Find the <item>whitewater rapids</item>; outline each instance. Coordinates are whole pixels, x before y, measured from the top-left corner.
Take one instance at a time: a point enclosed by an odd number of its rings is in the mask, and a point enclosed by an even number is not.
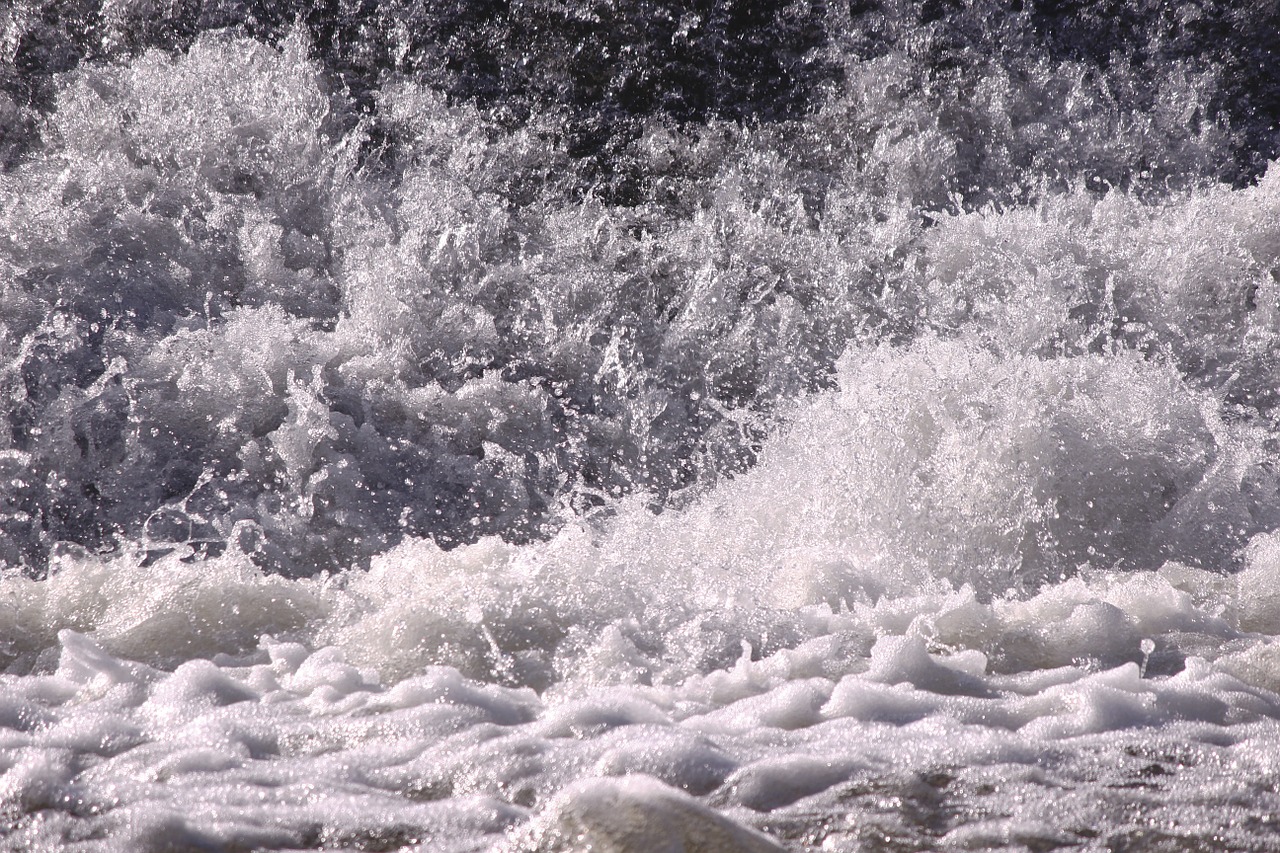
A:
[[[486,12],[386,1],[347,11],[303,3],[277,18],[251,4],[88,3],[82,17],[54,4],[22,0],[0,17],[0,849],[16,851],[343,850],[532,851],[1273,851],[1280,837],[1280,153],[1266,75],[1246,62],[1271,24],[1206,3],[1169,13],[1134,4],[1119,34],[1092,44],[1089,21],[1028,4],[790,4],[496,4]]]

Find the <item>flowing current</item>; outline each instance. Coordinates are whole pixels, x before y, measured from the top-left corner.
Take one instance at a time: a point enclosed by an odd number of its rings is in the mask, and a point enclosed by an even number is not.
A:
[[[1280,843],[1280,172],[1280,10],[1269,4],[981,0],[876,2],[381,0],[12,0],[0,10],[0,849],[8,851],[363,850],[661,853],[800,851],[1275,851]]]

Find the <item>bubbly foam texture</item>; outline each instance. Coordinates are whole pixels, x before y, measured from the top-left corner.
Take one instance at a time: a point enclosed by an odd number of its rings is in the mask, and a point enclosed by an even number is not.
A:
[[[1280,172],[1219,184],[1255,132],[1221,108],[1225,71],[1184,57],[1153,67],[1117,52],[1106,67],[1033,48],[1014,15],[1007,49],[952,75],[947,28],[882,10],[879,22],[827,20],[819,84],[797,72],[776,115],[736,77],[738,103],[630,111],[588,146],[584,107],[537,51],[510,101],[415,66],[413,34],[366,36],[370,60],[313,42],[302,24],[268,39],[237,18],[164,42],[169,13],[118,2],[101,13],[100,56],[0,95],[0,210],[0,847],[16,850],[336,849],[693,851],[1266,848],[1274,843],[1280,709],[1280,476],[1277,459]],[[0,70],[52,67],[57,40],[27,5],[4,22]],[[669,48],[708,22],[688,18]]]

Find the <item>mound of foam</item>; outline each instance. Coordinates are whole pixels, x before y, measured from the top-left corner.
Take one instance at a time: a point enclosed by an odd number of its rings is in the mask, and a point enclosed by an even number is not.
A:
[[[616,779],[583,779],[561,792],[533,822],[496,850],[502,853],[568,853],[585,849],[607,853],[779,853],[784,849],[766,837],[735,822],[677,790],[641,775]]]
[[[1276,485],[1254,432],[1224,424],[1213,396],[1192,389],[1173,368],[1125,355],[1046,359],[1021,355],[1000,357],[970,343],[927,340],[907,349],[853,350],[840,365],[841,390],[795,410],[791,425],[767,446],[753,472],[725,484],[676,522],[655,523],[651,548],[665,560],[680,560],[676,551],[692,552],[711,586],[782,604],[849,600],[890,590],[899,595],[935,579],[972,584],[986,592],[1033,587],[1086,566],[1152,569],[1170,559],[1217,570],[1233,567],[1235,549],[1273,523],[1272,509],[1253,499]]]

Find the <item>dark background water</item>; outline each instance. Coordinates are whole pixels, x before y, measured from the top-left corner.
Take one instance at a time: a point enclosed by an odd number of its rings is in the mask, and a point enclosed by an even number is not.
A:
[[[541,109],[565,108],[576,120],[569,152],[590,162],[586,176],[616,200],[638,200],[643,176],[628,173],[624,148],[647,116],[662,115],[678,122],[704,122],[711,118],[768,122],[801,118],[842,75],[842,62],[902,51],[918,53],[933,79],[955,78],[991,63],[1017,70],[1040,60],[1079,60],[1102,74],[1117,63],[1131,67],[1135,90],[1157,77],[1170,62],[1189,60],[1220,75],[1220,94],[1209,110],[1226,115],[1239,135],[1232,162],[1222,164],[1222,177],[1249,181],[1276,152],[1276,123],[1280,113],[1280,76],[1275,67],[1280,41],[1280,6],[1274,2],[1021,2],[777,3],[755,2],[630,3],[472,2],[176,2],[138,5],[18,0],[7,14],[6,49],[0,69],[0,88],[11,101],[0,139],[10,167],[36,145],[38,116],[52,108],[56,76],[87,62],[119,61],[151,47],[180,52],[205,30],[231,28],[273,45],[299,24],[311,38],[313,54],[351,101],[352,111],[376,111],[372,93],[388,75],[400,74],[491,110],[506,124],[519,124]]]

